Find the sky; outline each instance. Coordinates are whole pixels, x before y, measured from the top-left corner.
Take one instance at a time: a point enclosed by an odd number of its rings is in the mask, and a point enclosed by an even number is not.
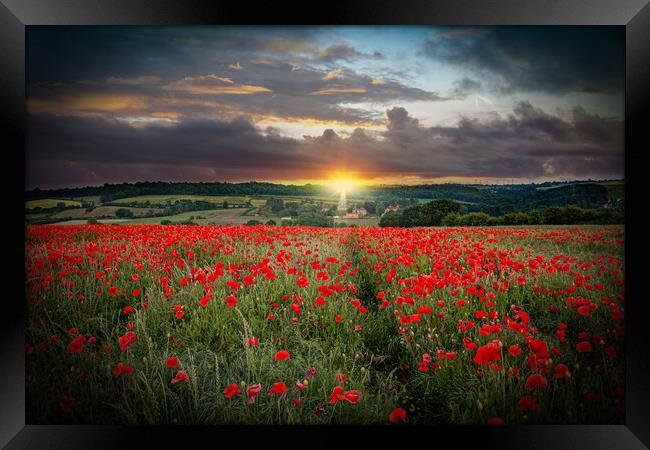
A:
[[[143,181],[231,182],[264,181],[303,184],[345,178],[364,184],[405,184],[458,182],[501,183],[580,179],[624,178],[624,27],[443,27],[387,26],[338,27],[28,27],[26,36],[27,112],[26,188],[55,188]]]

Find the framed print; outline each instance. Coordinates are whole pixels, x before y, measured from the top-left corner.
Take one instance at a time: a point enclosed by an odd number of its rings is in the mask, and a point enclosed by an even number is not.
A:
[[[14,289],[4,320],[3,444],[8,448],[128,448],[141,445],[185,446],[188,439],[275,439],[309,446],[313,435],[407,440],[436,435],[468,447],[525,448],[647,448],[649,387],[644,274],[648,241],[643,219],[643,154],[646,147],[649,6],[643,2],[425,2],[345,2],[314,10],[282,4],[256,5],[213,2],[1,1],[3,114],[10,159],[6,200],[22,212],[24,221],[6,228],[8,241],[20,243],[9,257],[8,282]]]

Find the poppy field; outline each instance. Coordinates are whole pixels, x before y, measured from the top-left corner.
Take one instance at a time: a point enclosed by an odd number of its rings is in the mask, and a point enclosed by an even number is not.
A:
[[[75,226],[30,225],[26,227],[26,424],[478,424],[624,424],[624,320],[625,298],[624,230],[622,226],[459,228],[338,228],[259,226],[81,225]]]

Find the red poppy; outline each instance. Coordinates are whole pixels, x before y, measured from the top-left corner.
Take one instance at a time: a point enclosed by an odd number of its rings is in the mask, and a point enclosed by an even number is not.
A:
[[[258,338],[256,337],[252,337],[248,338],[248,345],[251,346],[257,346],[259,342]]]
[[[520,347],[519,346],[515,344],[516,345],[513,345],[508,348],[508,352],[511,356],[515,357],[521,355],[522,353],[522,351]]]
[[[224,397],[228,398],[232,398],[232,397],[241,393],[241,392],[237,384],[231,384],[225,388],[224,391]]]
[[[274,357],[276,361],[285,360],[291,359],[290,358],[290,353],[287,351],[285,350],[281,350],[277,352]]]
[[[256,396],[260,393],[261,389],[261,384],[257,384],[251,386],[247,388],[246,393],[247,396],[250,397],[250,402],[254,404]]]
[[[474,356],[473,362],[478,364],[485,365],[490,364],[501,359],[501,350],[500,341],[496,340],[478,348],[477,347],[475,358]]]
[[[71,353],[79,353],[83,351],[84,347],[84,345],[83,345],[86,341],[86,337],[82,335],[80,335],[76,337],[67,345]]]
[[[237,305],[237,299],[232,295],[230,295],[226,297],[225,301],[228,307],[233,307]]]
[[[564,364],[559,364],[555,365],[553,377],[555,379],[569,379],[571,376],[569,368]]]
[[[487,424],[490,425],[505,425],[505,424],[504,420],[498,417],[493,417],[489,419],[488,418]]]
[[[173,356],[169,357],[165,364],[167,367],[172,368],[173,368],[179,365],[179,361],[177,357]]]
[[[127,307],[123,308],[123,313],[127,315],[131,314],[135,311],[133,307],[131,306],[125,306]]]
[[[390,413],[388,417],[390,422],[406,422],[407,413],[405,409],[401,408],[397,407],[399,408],[396,408]]]
[[[522,396],[518,402],[518,406],[519,410],[523,413],[527,411],[536,412],[538,411],[539,407],[535,399],[532,398],[527,396]]]
[[[342,400],[345,398],[343,394],[344,388],[343,386],[337,386],[333,388],[332,392],[329,397],[329,400],[330,404],[335,404],[337,401]]]
[[[173,384],[181,382],[187,382],[189,378],[187,374],[183,371],[178,371],[176,375],[176,376],[171,379],[171,383]]]
[[[121,362],[119,362],[116,369],[115,368],[112,372],[115,377],[118,377],[123,374],[131,374],[133,371],[133,367],[129,365],[128,366],[124,364]]]
[[[59,398],[59,404],[64,413],[68,413],[77,405],[77,401],[73,397],[66,395],[61,395]]]
[[[293,399],[292,398],[292,402],[298,407],[302,407],[302,402],[299,401],[301,400]]]
[[[280,395],[284,394],[288,388],[284,382],[276,382],[272,387],[269,392],[269,395],[274,395],[272,394]]]
[[[127,350],[128,348],[137,338],[136,334],[132,331],[129,331],[118,339],[120,345],[120,349],[123,350]]]
[[[548,385],[547,379],[543,376],[539,374],[533,374],[527,378],[525,384],[525,388],[529,391],[533,391],[537,389],[546,389]]]
[[[352,390],[344,392],[343,396],[344,396],[345,400],[352,404],[357,404],[360,398],[360,396],[357,390]]]
[[[588,341],[584,341],[577,344],[576,349],[577,351],[581,353],[586,352],[591,352],[593,348],[591,344],[592,343],[586,342]]]

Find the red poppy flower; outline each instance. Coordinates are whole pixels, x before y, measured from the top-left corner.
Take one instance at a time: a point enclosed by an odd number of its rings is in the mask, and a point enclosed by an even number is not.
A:
[[[396,408],[390,413],[388,417],[390,422],[406,422],[407,413],[405,409],[401,408],[397,407],[399,408]]]
[[[120,345],[120,349],[123,350],[127,350],[128,348],[137,338],[136,334],[132,331],[129,331],[118,339]]]
[[[546,389],[548,385],[547,379],[543,376],[539,374],[533,374],[526,379],[525,388],[529,391],[533,391],[537,389]]]
[[[224,391],[224,396],[227,398],[231,398],[236,395],[240,394],[241,392],[237,384],[231,384],[225,388]]]
[[[258,338],[256,337],[252,337],[248,338],[248,345],[251,346],[257,346],[259,342]]]
[[[279,350],[275,355],[275,360],[278,361],[282,360],[286,360],[290,359],[290,354],[288,351],[284,350]]]
[[[493,417],[489,419],[488,418],[487,424],[490,425],[505,425],[505,424],[504,420],[498,417]]]
[[[117,366],[117,368],[112,371],[114,377],[118,377],[123,374],[131,374],[133,371],[133,367],[129,365],[128,366],[124,364],[120,361]]]
[[[298,407],[302,407],[302,402],[299,401],[301,400],[293,399],[292,398],[292,402]]]
[[[345,400],[352,404],[357,404],[360,398],[360,396],[357,390],[352,390],[344,392],[343,396],[344,396]]]
[[[131,306],[125,306],[127,307],[123,308],[123,313],[127,315],[131,314],[135,311],[133,307]]]
[[[228,307],[233,307],[237,305],[237,300],[234,296],[230,295],[226,297],[225,301]]]
[[[86,341],[86,337],[82,335],[80,335],[76,337],[67,345],[71,353],[79,353],[83,351],[84,347],[84,345],[83,345]]]
[[[67,395],[61,395],[59,398],[59,404],[64,413],[68,413],[77,405],[77,401],[72,397]]]
[[[187,374],[183,371],[178,371],[178,372],[175,377],[174,376],[171,380],[172,385],[173,384],[181,382],[185,382],[188,381],[189,378]]]
[[[523,353],[521,349],[517,344],[513,345],[508,348],[508,352],[511,356],[516,357]]]
[[[284,382],[276,382],[272,387],[269,392],[269,395],[274,395],[272,394],[280,395],[284,394],[288,388]]]
[[[257,384],[251,386],[247,388],[246,393],[247,396],[250,397],[250,403],[254,403],[255,401],[256,396],[260,393],[261,389],[261,384]]]
[[[569,368],[564,364],[559,364],[555,365],[553,377],[555,379],[569,379],[571,376]]]
[[[584,352],[591,352],[593,348],[591,344],[589,342],[585,341],[584,341],[577,344],[576,349],[577,351],[581,353]]]
[[[478,348],[477,347],[475,358],[474,356],[473,362],[478,364],[485,365],[490,364],[501,359],[501,352],[500,341],[496,340]]]
[[[523,413],[527,411],[536,412],[538,411],[539,407],[535,399],[532,398],[527,396],[522,396],[518,402],[518,406],[519,410]]]
[[[179,365],[179,361],[177,357],[173,356],[172,356],[170,357],[169,357],[165,364],[167,367],[172,368],[177,367],[175,366]]]
[[[329,400],[330,404],[334,404],[338,401],[340,400],[344,400],[345,398],[343,394],[344,388],[343,386],[337,386],[333,388],[332,392],[329,397]]]

